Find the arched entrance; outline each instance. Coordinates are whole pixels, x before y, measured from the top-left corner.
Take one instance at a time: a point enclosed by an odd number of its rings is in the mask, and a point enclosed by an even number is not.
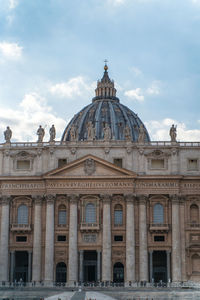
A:
[[[63,262],[61,262],[57,264],[56,267],[56,282],[65,283],[67,278],[66,279],[67,269],[66,264]]]
[[[124,267],[122,263],[118,262],[114,264],[113,271],[113,281],[116,282],[124,282]]]

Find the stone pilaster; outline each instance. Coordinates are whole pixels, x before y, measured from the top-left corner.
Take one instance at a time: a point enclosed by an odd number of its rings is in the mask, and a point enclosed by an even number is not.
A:
[[[111,215],[110,204],[111,200],[109,195],[102,195],[101,197],[103,201],[103,234],[102,253],[102,281],[111,281]]]
[[[33,255],[32,274],[32,281],[35,281],[36,283],[41,281],[41,251],[42,235],[41,237],[42,231],[41,225],[42,219],[41,221],[42,215],[41,216],[42,208],[42,196],[38,196],[40,195],[34,197],[34,227],[33,246]]]
[[[173,195],[171,198],[172,204],[172,281],[175,282],[180,282],[181,280],[181,261],[180,234],[180,219],[179,202],[179,198],[177,195]]]
[[[44,278],[45,282],[47,285],[51,285],[53,282],[54,276],[53,278],[54,270],[54,204],[55,196],[53,195],[47,195],[46,198],[46,228],[45,247],[45,274]]]
[[[150,278],[150,282],[153,282],[153,251],[149,251],[149,265],[150,271],[149,269]]]
[[[68,281],[69,285],[73,285],[73,283],[78,281],[78,255],[77,250],[78,252],[77,245],[77,209],[78,195],[71,195],[69,196],[70,200],[70,211],[69,230],[69,260],[68,264],[69,268],[69,273]]]
[[[135,198],[134,195],[130,194],[126,196],[126,282],[132,281],[131,282],[135,281],[135,227],[134,208],[134,202]]]
[[[10,281],[13,282],[14,280],[14,276],[15,262],[15,251],[11,251],[10,254]]]
[[[170,282],[171,280],[171,262],[170,257],[171,251],[166,251],[167,259],[167,281]]]
[[[80,250],[79,255],[79,279],[82,283],[83,281],[83,260],[84,250]]]
[[[182,276],[181,281],[187,281],[186,270],[186,249],[185,232],[185,196],[180,196],[180,236],[181,242],[180,240],[181,246],[181,262]]]
[[[101,251],[99,250],[97,250],[97,281],[100,281],[101,279]]]
[[[147,232],[146,213],[146,207],[147,197],[143,195],[141,195],[137,198],[139,198],[139,266],[140,270],[139,273],[140,277],[140,281],[148,281],[148,262],[147,243]]]
[[[31,282],[32,266],[32,251],[28,251],[28,282]]]
[[[8,282],[9,278],[9,269],[8,271],[9,262],[8,264],[9,258],[9,254],[8,250],[9,242],[9,211],[10,197],[6,196],[2,196],[1,201],[2,206],[1,225],[0,247],[0,281],[3,281]]]

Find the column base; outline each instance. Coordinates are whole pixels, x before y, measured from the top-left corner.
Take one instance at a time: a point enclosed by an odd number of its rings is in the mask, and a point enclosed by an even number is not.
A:
[[[44,282],[44,286],[50,287],[54,286],[54,285],[53,281],[49,280],[45,280]]]
[[[67,282],[67,286],[70,287],[74,287],[78,286],[78,282],[73,280],[70,280]]]

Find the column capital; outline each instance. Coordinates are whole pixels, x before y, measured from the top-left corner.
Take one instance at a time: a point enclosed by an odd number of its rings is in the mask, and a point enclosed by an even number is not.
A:
[[[174,204],[179,204],[180,200],[180,196],[176,194],[172,194],[174,195],[170,195],[170,199],[173,205]]]
[[[179,195],[179,200],[181,205],[185,204],[186,199],[186,195]]]
[[[45,197],[47,204],[54,204],[54,203],[56,196],[55,194],[47,194],[49,195],[45,195]]]
[[[9,195],[2,195],[1,197],[1,201],[2,205],[9,205],[11,200],[11,196]]]
[[[148,197],[145,195],[137,195],[138,201],[139,199],[139,204],[142,205],[146,205],[146,204]]]
[[[110,204],[111,200],[111,195],[107,194],[101,194],[100,197],[102,199],[103,203],[105,203]]]
[[[137,199],[136,198],[135,194],[125,194],[125,198],[127,203],[135,203],[133,202]]]
[[[69,197],[69,199],[70,203],[74,203],[77,204],[79,198],[79,194],[72,194],[68,195]]]
[[[33,195],[32,198],[34,201],[35,205],[42,205],[43,195]]]

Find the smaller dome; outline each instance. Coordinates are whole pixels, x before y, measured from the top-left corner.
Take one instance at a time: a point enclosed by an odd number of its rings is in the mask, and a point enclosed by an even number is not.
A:
[[[105,63],[103,76],[101,80],[97,82],[97,87],[95,91],[96,95],[92,100],[92,103],[85,107],[78,113],[74,116],[67,126],[63,134],[61,141],[73,141],[96,140],[128,140],[136,142],[138,141],[139,133],[142,129],[144,136],[144,141],[146,142],[150,141],[149,135],[144,125],[140,119],[135,113],[125,106],[121,104],[119,100],[116,96],[116,90],[114,86],[114,81],[111,81],[108,75],[108,67]]]

